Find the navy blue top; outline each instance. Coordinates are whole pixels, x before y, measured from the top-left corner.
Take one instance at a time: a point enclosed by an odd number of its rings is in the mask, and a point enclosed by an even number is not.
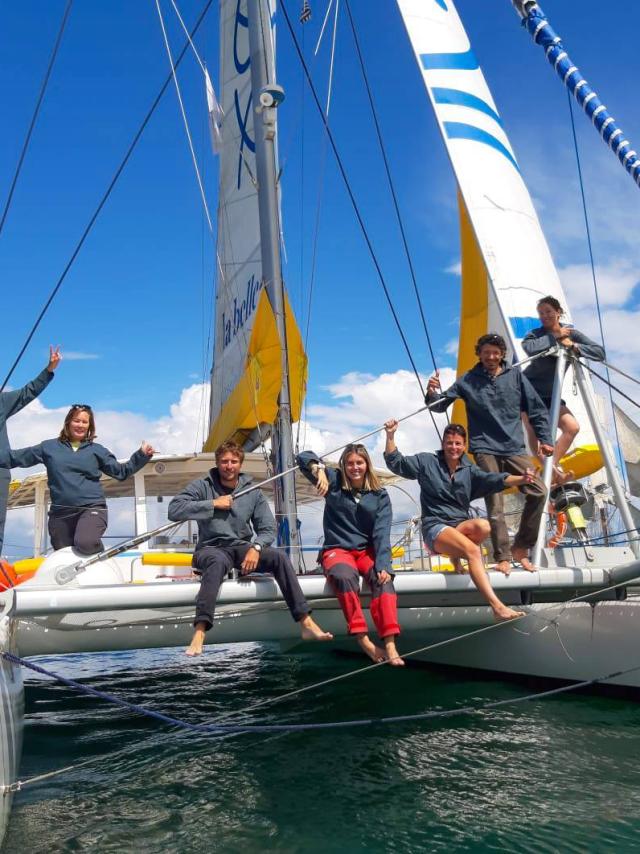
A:
[[[552,356],[540,356],[528,365],[524,370],[524,374],[541,398],[548,400],[552,397],[556,366],[556,358]],[[528,356],[533,356],[555,346],[557,342],[554,336],[542,327],[531,330],[522,341],[522,348]],[[569,336],[578,346],[579,354],[587,358],[598,361],[602,361],[606,358],[604,348],[576,329],[569,328]]]
[[[106,502],[100,479],[102,472],[118,480],[125,480],[143,467],[150,458],[138,449],[126,463],[120,463],[108,449],[96,442],[83,442],[75,451],[68,442],[56,438],[43,441],[37,445],[21,449],[0,451],[0,466],[15,467],[28,467],[38,464],[44,464],[46,468],[51,499],[51,508],[54,512],[66,507],[104,506]]]
[[[385,571],[392,575],[390,534],[392,518],[392,509],[390,500],[386,490],[354,492],[351,488],[344,488],[341,470],[326,465],[326,473],[329,484],[329,489],[325,498],[323,521],[324,538],[323,549],[335,547],[352,550],[372,547],[375,557],[375,572]],[[321,461],[316,454],[308,451],[297,455],[296,460],[303,475],[314,484],[318,479],[310,472],[311,465]]]
[[[458,468],[451,474],[442,451],[405,456],[397,449],[392,452],[384,455],[387,466],[393,473],[408,479],[417,480],[420,486],[421,511],[423,532],[427,531],[433,524],[440,522],[454,527],[470,517],[469,511],[471,500],[504,490],[508,474],[485,472],[471,462],[466,455],[461,458]]]
[[[548,418],[548,411],[528,380],[519,369],[511,367],[502,361],[502,372],[494,376],[488,373],[480,363],[464,374],[448,389],[442,393],[427,394],[426,399],[427,404],[437,403],[430,409],[435,412],[444,412],[453,401],[459,398],[465,401],[468,423],[470,453],[485,453],[500,456],[519,455],[525,453],[526,448],[520,412],[526,412],[538,439],[545,444],[553,445]]]
[[[171,500],[168,510],[168,519],[178,522],[193,520],[197,521],[199,534],[197,549],[207,546],[229,547],[254,542],[264,546],[270,546],[276,536],[276,525],[274,517],[262,491],[258,489],[234,499],[232,506],[229,510],[215,509],[212,503],[216,498],[242,491],[254,482],[248,474],[240,473],[237,486],[234,490],[227,489],[221,483],[217,468],[213,468],[205,478],[195,480],[188,484],[183,491]]]
[[[8,450],[10,446],[8,438],[6,423],[7,419],[18,412],[36,398],[46,387],[54,377],[54,373],[45,368],[39,373],[37,377],[18,390],[5,391],[0,394],[0,451]]]

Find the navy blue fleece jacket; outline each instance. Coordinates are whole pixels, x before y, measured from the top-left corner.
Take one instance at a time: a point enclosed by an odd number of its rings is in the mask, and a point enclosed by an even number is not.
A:
[[[470,501],[505,489],[505,481],[509,474],[485,472],[475,465],[465,455],[461,458],[459,466],[451,476],[443,451],[405,456],[397,449],[392,452],[384,455],[387,466],[393,473],[408,479],[417,480],[420,487],[422,526],[424,532],[434,523],[441,522],[454,527],[461,522],[469,518]]]
[[[51,439],[34,446],[21,449],[0,451],[0,466],[24,468],[43,463],[46,467],[52,508],[79,507],[105,505],[105,498],[100,479],[102,473],[119,480],[125,480],[143,467],[150,458],[138,449],[126,463],[120,463],[110,451],[96,442],[83,442],[75,452],[68,442],[57,439]]]
[[[323,518],[324,541],[323,548],[364,549],[371,545],[375,555],[375,572],[386,571],[392,575],[390,533],[392,518],[392,506],[387,492],[384,488],[377,491],[363,491],[357,500],[352,490],[343,488],[342,474],[339,469],[326,466],[326,473],[329,484],[329,490],[325,498],[325,506]],[[313,483],[317,483],[317,478],[311,474],[310,468],[313,463],[320,462],[320,458],[313,452],[303,452],[297,456],[296,461],[305,477]]]
[[[549,399],[552,397],[556,366],[556,358],[552,356],[541,356],[529,364],[524,370],[524,374],[541,398]],[[556,338],[543,327],[532,329],[522,340],[522,348],[528,356],[534,356],[557,344]],[[578,346],[579,354],[586,358],[602,362],[605,358],[604,348],[576,329],[570,328],[569,336]]]
[[[442,393],[427,394],[426,401],[434,412],[444,412],[454,400],[459,398],[465,401],[468,422],[469,440],[470,453],[483,453],[501,456],[524,455],[526,448],[520,412],[526,412],[538,439],[545,444],[553,445],[550,429],[547,409],[534,389],[518,368],[514,368],[503,362],[501,372],[495,376],[490,375],[480,363],[464,374],[448,389]]]

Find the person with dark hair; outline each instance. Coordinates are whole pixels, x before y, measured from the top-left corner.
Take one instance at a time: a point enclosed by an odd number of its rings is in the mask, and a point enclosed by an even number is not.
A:
[[[120,463],[108,449],[94,441],[96,436],[95,417],[89,404],[73,404],[69,410],[58,438],[46,440],[35,446],[0,452],[0,465],[24,468],[43,463],[46,469],[51,501],[49,512],[48,527],[52,545],[55,550],[70,546],[83,555],[90,555],[101,551],[103,547],[101,540],[108,523],[106,500],[100,481],[101,473],[119,480],[125,480],[141,469],[154,454],[154,449],[145,441],[126,463]]]
[[[21,388],[0,392],[0,452],[9,451],[10,447],[6,424],[7,420],[26,406],[42,393],[54,377],[54,373],[62,358],[59,347],[50,346],[49,362],[43,370],[30,382]],[[11,475],[9,468],[2,466],[0,470],[0,554],[2,550]]]
[[[245,451],[234,442],[225,442],[215,450],[216,465],[205,478],[194,480],[169,502],[168,519],[178,522],[196,520],[198,525],[198,539],[192,561],[193,569],[203,577],[197,599],[193,638],[185,654],[196,657],[202,653],[206,632],[213,627],[215,605],[220,586],[227,572],[235,566],[245,575],[252,572],[268,572],[273,574],[293,618],[299,624],[302,640],[331,640],[333,635],[323,631],[311,617],[311,610],[304,596],[290,560],[284,552],[271,547],[276,535],[275,519],[260,488],[245,493],[253,479],[241,471]]]
[[[552,296],[545,296],[537,302],[537,310],[542,326],[532,329],[524,338],[521,345],[528,356],[535,356],[557,344],[566,348],[573,354],[597,361],[602,361],[606,358],[604,348],[573,327],[563,325],[561,321],[564,311],[559,301]],[[554,466],[554,482],[562,482],[573,477],[573,472],[564,472],[559,464],[580,431],[580,425],[562,399],[558,424],[560,435],[556,442],[553,456]],[[553,356],[541,356],[529,364],[524,370],[524,374],[547,407],[550,411],[555,377],[556,361]],[[527,421],[532,450],[536,451],[538,443],[534,432]]]
[[[426,400],[433,412],[444,412],[453,401],[459,398],[465,401],[469,433],[469,448],[478,466],[486,472],[524,475],[530,464],[526,449],[521,413],[526,412],[540,443],[540,452],[549,457],[553,452],[553,442],[549,426],[548,411],[529,382],[519,369],[509,366],[505,360],[507,347],[503,336],[492,333],[479,337],[475,347],[479,362],[442,394],[438,373],[429,379]],[[511,548],[503,508],[503,497],[498,491],[488,494],[485,500],[489,519],[496,569],[508,575],[511,570],[511,558],[519,562],[525,570],[534,571],[528,555],[536,540],[546,497],[544,485],[537,476],[523,482],[520,490],[525,496],[525,504],[518,531]]]
[[[316,454],[310,451],[299,454],[296,459],[302,474],[317,486],[318,493],[325,499],[323,519],[324,540],[320,553],[320,562],[327,578],[339,601],[348,625],[348,632],[355,637],[361,649],[375,662],[386,660],[393,665],[405,664],[396,649],[396,638],[400,632],[397,615],[397,598],[394,590],[390,538],[392,511],[390,499],[374,470],[368,451],[363,444],[348,444],[343,451],[337,468],[326,466]],[[384,649],[375,645],[370,638],[359,595],[359,576],[363,577],[371,592],[370,611],[379,636],[383,641]]]
[[[436,453],[421,453],[406,457],[397,448],[394,440],[399,421],[391,419],[385,423],[386,439],[384,458],[389,469],[396,474],[419,482],[423,538],[429,549],[436,553],[451,556],[455,571],[462,572],[461,558],[466,560],[472,580],[491,608],[496,620],[510,620],[523,614],[507,606],[496,595],[484,570],[480,543],[489,535],[489,523],[483,518],[470,518],[470,504],[474,499],[497,493],[512,486],[520,487],[533,482],[533,472],[529,468],[519,475],[502,472],[485,472],[466,457],[466,431],[462,425],[453,423],[446,427],[443,434],[442,449]]]

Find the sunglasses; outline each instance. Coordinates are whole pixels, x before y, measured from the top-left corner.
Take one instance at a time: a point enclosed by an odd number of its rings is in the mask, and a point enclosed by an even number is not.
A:
[[[92,407],[90,405],[82,403],[75,403],[71,405],[71,409],[74,410],[80,409],[90,411],[92,411]]]

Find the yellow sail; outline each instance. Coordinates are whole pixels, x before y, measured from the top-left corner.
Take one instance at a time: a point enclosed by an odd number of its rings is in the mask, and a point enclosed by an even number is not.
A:
[[[477,361],[475,350],[475,343],[480,336],[490,331],[501,331],[497,328],[489,329],[489,285],[487,271],[462,197],[458,193],[459,218],[460,222],[462,279],[459,344],[457,367],[458,376],[472,368]],[[575,446],[560,462],[565,471],[572,471],[577,479],[591,475],[603,467],[604,463],[600,450],[594,443]],[[466,413],[464,403],[458,399],[453,406],[453,420],[466,426]],[[536,457],[533,462],[539,467],[539,462]]]
[[[265,287],[261,292],[246,355],[244,370],[237,384],[226,400],[212,428],[204,446],[204,451],[213,451],[224,441],[232,440],[242,444],[259,424],[271,424],[275,421],[282,380],[281,344],[277,330],[275,317]],[[307,360],[300,332],[288,299],[285,294],[287,347],[292,421],[299,420],[306,387],[307,373]]]

